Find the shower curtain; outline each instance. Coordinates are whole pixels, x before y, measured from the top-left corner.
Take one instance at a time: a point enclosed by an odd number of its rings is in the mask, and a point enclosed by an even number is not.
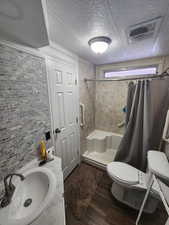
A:
[[[126,126],[128,124],[131,111],[132,104],[134,95],[135,89],[136,86],[135,86],[134,82],[130,82],[128,86],[127,102],[127,106],[126,117],[126,124],[125,122]]]
[[[132,83],[129,84],[127,103],[126,126],[126,130],[119,147],[114,161],[120,161],[128,163],[133,166],[145,172],[147,165],[147,154],[148,150],[153,149],[158,149],[160,142],[161,137],[167,111],[169,107],[169,93],[168,89],[169,85],[169,80],[168,79],[164,80],[156,80],[148,81],[150,80],[138,81],[136,84]]]

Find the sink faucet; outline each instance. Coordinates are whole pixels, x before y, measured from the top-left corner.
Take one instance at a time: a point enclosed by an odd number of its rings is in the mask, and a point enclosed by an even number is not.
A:
[[[25,178],[22,174],[14,173],[10,173],[12,174],[8,174],[4,179],[4,182],[5,192],[3,197],[2,197],[0,205],[2,208],[5,207],[10,204],[11,200],[15,190],[15,186],[12,182],[13,175],[14,176],[16,176],[20,177],[20,178],[22,182]],[[10,178],[9,182],[7,182],[8,180],[8,178]]]

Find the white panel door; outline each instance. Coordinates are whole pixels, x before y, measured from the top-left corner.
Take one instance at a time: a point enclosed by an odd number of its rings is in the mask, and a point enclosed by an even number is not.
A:
[[[71,64],[60,61],[52,60],[51,59],[48,61],[50,82],[50,87],[52,107],[53,123],[55,144],[56,150],[58,154],[62,159],[62,165],[64,177],[66,177],[79,162],[79,138],[78,112],[78,108],[77,83],[77,77],[76,68]]]

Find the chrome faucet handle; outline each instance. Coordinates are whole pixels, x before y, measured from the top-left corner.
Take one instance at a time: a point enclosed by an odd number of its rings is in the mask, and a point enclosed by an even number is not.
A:
[[[8,184],[10,191],[14,191],[15,190],[15,186],[12,182],[13,174],[10,178],[9,185]]]

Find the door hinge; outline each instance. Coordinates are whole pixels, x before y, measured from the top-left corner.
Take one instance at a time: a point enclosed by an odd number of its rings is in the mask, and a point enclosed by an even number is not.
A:
[[[75,79],[75,85],[77,85],[77,79]]]
[[[76,117],[76,121],[77,125],[79,121],[78,118],[79,117]]]

